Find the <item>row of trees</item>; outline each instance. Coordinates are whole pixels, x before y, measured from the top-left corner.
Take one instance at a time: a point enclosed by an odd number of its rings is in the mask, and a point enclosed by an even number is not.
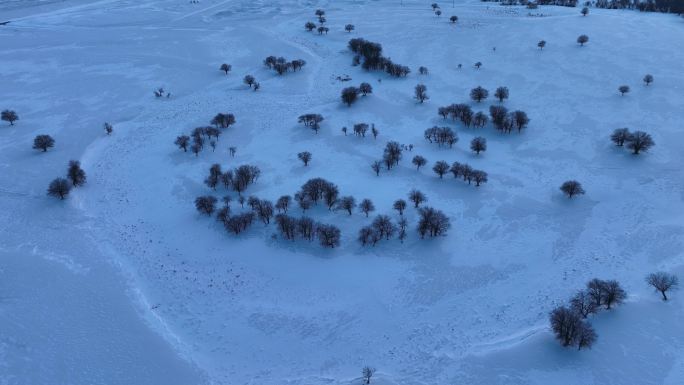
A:
[[[656,144],[648,133],[641,131],[630,132],[628,128],[620,128],[615,130],[610,137],[612,142],[617,146],[622,147],[626,147],[632,151],[636,155],[643,151],[647,151]]]
[[[354,61],[355,64],[359,63],[362,57],[363,59],[362,67],[366,70],[383,70],[393,77],[406,77],[411,70],[406,66],[394,63],[390,59],[383,56],[382,53],[382,46],[378,43],[371,42],[361,38],[354,38],[349,41],[348,45],[351,51],[357,54]]]
[[[300,69],[306,65],[306,61],[301,59],[297,59],[289,61],[283,57],[268,56],[264,61],[264,65],[268,68],[273,70],[281,75],[291,70],[294,72]]]
[[[320,128],[321,121],[324,121],[324,117],[319,114],[310,113],[306,114],[298,116],[298,122],[304,124],[304,126],[314,130],[316,134]]]
[[[485,171],[474,169],[469,165],[465,163],[455,162],[450,165],[445,161],[437,161],[433,166],[433,171],[442,179],[444,175],[450,172],[453,174],[454,178],[462,178],[464,182],[468,182],[469,185],[474,181],[477,188],[482,184],[488,182],[488,175]]]
[[[47,192],[48,195],[58,198],[62,200],[70,193],[72,187],[78,187],[84,185],[87,179],[85,171],[81,167],[79,161],[73,160],[69,160],[66,178],[55,178],[49,185]]]
[[[220,164],[213,164],[209,170],[209,174],[205,179],[204,183],[215,191],[220,184],[226,189],[231,189],[241,195],[247,188],[247,187],[256,182],[261,172],[257,166],[251,165],[242,165],[232,170],[227,170],[223,172]]]
[[[215,150],[219,138],[222,133],[221,129],[227,128],[233,125],[236,121],[234,115],[230,113],[220,113],[214,116],[210,122],[214,126],[197,127],[192,131],[190,136],[186,135],[179,135],[174,142],[177,147],[187,153],[188,147],[197,156],[204,148],[207,141],[212,148],[212,150]]]
[[[509,113],[506,107],[494,105],[489,107],[489,117],[483,112],[474,113],[471,107],[466,104],[453,104],[438,108],[438,114],[446,120],[449,116],[454,120],[459,120],[467,127],[474,126],[480,128],[485,126],[489,121],[490,116],[493,124],[496,129],[503,132],[509,133],[516,127],[519,133],[523,129],[529,124],[530,120],[525,111],[517,110]],[[432,130],[431,134],[437,131]]]

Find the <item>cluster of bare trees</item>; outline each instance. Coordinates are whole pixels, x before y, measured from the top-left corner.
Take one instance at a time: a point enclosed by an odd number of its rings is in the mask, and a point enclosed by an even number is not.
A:
[[[496,129],[502,132],[509,133],[515,128],[520,132],[529,124],[530,120],[524,111],[517,110],[509,113],[506,107],[500,106],[490,106],[489,110],[492,123]]]
[[[281,75],[291,70],[294,72],[300,69],[306,65],[306,61],[301,59],[297,59],[289,61],[283,57],[268,56],[264,61],[264,65],[268,68],[273,70],[280,75]]]
[[[246,75],[243,79],[243,83],[249,86],[249,88],[255,90],[253,91],[257,91],[260,87],[260,83],[256,81],[255,77],[251,75]]]
[[[632,151],[636,155],[643,151],[647,151],[656,144],[648,133],[641,131],[630,132],[627,128],[620,128],[615,130],[611,135],[611,141],[620,147],[626,147]]]
[[[241,196],[242,192],[246,190],[248,186],[256,182],[261,172],[257,166],[249,165],[242,165],[232,170],[222,171],[220,164],[213,164],[210,168],[208,175],[204,182],[206,185],[214,190],[216,190],[218,186],[222,186],[226,189],[231,189],[236,192]]]
[[[457,134],[449,127],[441,127],[435,126],[425,130],[424,135],[425,139],[432,143],[437,143],[440,147],[443,145],[447,145],[451,148],[459,139]]]
[[[358,96],[361,95],[365,97],[373,92],[372,87],[369,83],[363,82],[357,87],[352,86],[344,88],[341,92],[341,101],[349,106],[358,100]]]
[[[86,183],[86,173],[81,167],[79,161],[73,160],[69,160],[66,178],[55,178],[49,185],[47,192],[48,195],[61,199],[64,199],[70,192],[72,187],[80,187]]]
[[[308,217],[304,216],[298,218],[284,214],[277,214],[275,217],[276,224],[281,234],[285,239],[294,240],[298,237],[310,241],[317,237],[322,247],[329,247],[333,248],[340,245],[341,232],[336,226],[332,225],[319,223]]]
[[[305,29],[310,32],[316,29],[320,36],[324,33],[328,34],[329,28],[325,26],[327,20],[325,16],[325,11],[321,9],[317,9],[315,12],[316,17],[318,18],[319,26],[317,27],[315,23],[310,21],[305,23]],[[353,25],[352,28],[347,30],[349,31],[354,30]]]
[[[406,219],[402,216],[396,225],[394,224],[390,217],[386,215],[378,215],[369,226],[364,226],[359,230],[358,239],[362,246],[370,245],[375,246],[381,239],[389,240],[397,234],[402,243],[406,236],[406,231],[408,223]]]
[[[445,161],[437,161],[433,167],[433,170],[441,179],[446,173],[451,172],[455,178],[462,178],[464,182],[468,182],[468,184],[472,184],[474,182],[476,187],[478,187],[482,184],[488,182],[488,175],[485,171],[474,169],[466,163],[454,162],[450,165]]]
[[[620,285],[618,281],[612,280],[603,280],[594,278],[586,284],[586,288],[575,293],[569,302],[569,306],[561,306],[554,309],[550,315],[550,325],[556,337],[563,346],[575,346],[579,349],[590,348],[598,336],[592,327],[586,320],[589,315],[597,313],[602,308],[609,309],[624,302],[627,296],[626,292]]]
[[[418,209],[420,217],[417,229],[419,234],[423,239],[426,235],[430,237],[445,236],[448,230],[451,226],[448,218],[442,211],[429,207],[423,207]]]
[[[438,114],[445,119],[451,116],[452,120],[460,120],[466,127],[470,127],[472,125],[479,128],[483,127],[488,123],[488,118],[486,114],[482,112],[474,113],[469,105],[461,103],[462,104],[451,104],[451,105],[438,108]]]
[[[298,122],[304,124],[304,126],[313,129],[317,134],[320,127],[320,125],[324,118],[321,114],[308,113],[310,114],[305,114],[298,117]]]
[[[438,114],[446,120],[449,116],[454,120],[459,120],[467,127],[474,126],[480,128],[484,127],[488,123],[490,118],[493,125],[498,131],[509,133],[515,128],[520,132],[529,125],[530,119],[524,111],[518,110],[509,113],[506,107],[495,105],[490,106],[489,111],[489,118],[485,113],[481,112],[474,113],[470,106],[462,103],[460,104],[452,104],[448,106],[438,107]],[[508,98],[508,89],[504,87],[497,89],[497,97],[501,100]],[[472,91],[478,94],[478,98],[485,94],[481,91],[487,92],[483,89],[479,90],[477,88]]]
[[[363,57],[362,67],[366,70],[382,70],[395,77],[405,77],[410,73],[410,69],[408,67],[392,62],[391,59],[387,58],[382,55],[382,46],[378,43],[371,42],[361,38],[354,38],[349,41],[348,45],[351,51],[357,55],[354,60],[355,64],[359,63]]]
[[[234,124],[236,120],[233,114],[229,113],[228,114],[220,113],[212,118],[210,123],[214,126],[197,127],[192,131],[190,136],[186,135],[179,135],[173,143],[180,149],[187,153],[188,147],[197,157],[203,149],[207,141],[212,150],[215,150],[219,137],[223,133],[220,129],[227,128]]]

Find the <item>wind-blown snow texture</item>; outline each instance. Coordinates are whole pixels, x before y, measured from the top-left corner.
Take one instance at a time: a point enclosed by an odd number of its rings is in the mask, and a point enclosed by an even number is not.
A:
[[[428,2],[252,0],[186,2],[181,0],[11,1],[0,4],[0,40],[0,108],[16,109],[21,119],[14,126],[0,125],[0,384],[359,384],[362,365],[378,367],[377,384],[681,384],[684,380],[683,292],[664,303],[644,283],[645,273],[662,269],[682,274],[684,234],[683,108],[684,21],[676,16],[592,9],[586,18],[576,8],[540,7],[544,17],[527,17],[527,9],[475,2],[442,3],[443,17],[434,16]],[[415,187],[427,193],[429,204],[448,213],[453,225],[447,237],[421,241],[415,232],[416,211],[406,211],[412,229],[404,245],[395,240],[364,249],[354,240],[358,229],[372,219],[315,208],[313,218],[342,227],[343,245],[331,251],[312,244],[272,239],[276,227],[258,224],[237,239],[193,209],[194,197],[211,192],[202,182],[212,162],[229,167],[250,163],[262,168],[262,176],[246,193],[270,199],[295,192],[308,178],[320,176],[337,183],[344,194],[373,200],[379,212],[394,216],[390,204]],[[591,319],[600,337],[592,350],[578,352],[558,346],[547,327],[547,313],[593,277],[620,280],[631,295],[625,305]],[[436,107],[466,101],[478,112],[497,102],[470,103],[468,91],[479,84],[491,91],[502,84],[512,91],[506,107],[526,111],[532,120],[527,130],[509,135],[442,122]],[[398,80],[352,67],[346,42],[356,36],[383,43],[385,54],[415,72]],[[173,147],[174,137],[206,123],[218,112],[234,113],[238,123],[224,132],[214,153],[207,149],[196,158]],[[436,160],[467,162],[489,173],[489,183],[479,188],[446,177],[441,181],[429,169]],[[64,174],[69,159],[80,159],[89,181],[62,202],[44,195],[49,181]],[[620,126],[651,132],[657,147],[637,157],[610,144],[609,133]],[[389,139],[416,146],[395,169],[376,177],[370,167]],[[422,138],[423,129],[444,123],[455,128],[461,139],[452,150],[431,145]],[[279,77],[260,63],[268,54],[307,60],[303,71]],[[349,108],[340,103],[339,90],[364,81],[373,84],[374,92]],[[339,128],[360,122],[374,123],[381,132],[377,140],[343,135]],[[322,37],[303,29],[317,7],[326,10],[330,32]],[[568,201],[557,188],[568,178],[581,181],[588,194]],[[318,135],[296,123],[297,115],[318,112],[326,118]],[[30,149],[35,134],[51,134],[57,145],[45,154]],[[487,137],[489,150],[477,157],[467,149],[472,137]],[[421,105],[411,98],[414,85],[426,83],[430,100]],[[430,166],[416,172],[409,160],[416,153],[428,158]],[[250,92],[241,79],[253,73],[263,88]],[[154,100],[152,90],[162,85],[172,93],[171,99]],[[314,154],[308,168],[295,155],[306,149]],[[574,43],[580,33],[591,37],[584,48]],[[217,69],[225,61],[234,67],[228,77]],[[633,91],[622,98],[616,88],[628,83]],[[647,88],[640,80],[649,72],[656,82]],[[105,136],[102,123],[114,124],[113,136]],[[420,64],[430,68],[428,77],[416,74]],[[541,38],[549,42],[542,52],[535,47]],[[346,23],[356,24],[354,33],[343,32]],[[228,146],[237,146],[236,158],[228,156]],[[452,13],[460,18],[455,26],[447,20]],[[352,82],[334,80],[345,73]]]

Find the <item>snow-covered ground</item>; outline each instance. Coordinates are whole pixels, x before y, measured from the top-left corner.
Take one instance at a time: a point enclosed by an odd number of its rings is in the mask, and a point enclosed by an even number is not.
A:
[[[0,109],[12,108],[21,116],[15,126],[0,125],[0,384],[357,384],[364,364],[378,368],[378,384],[683,384],[684,380],[684,293],[674,293],[666,304],[643,283],[645,274],[659,269],[684,274],[684,136],[680,116],[684,109],[684,19],[666,15],[592,9],[586,18],[576,8],[540,7],[531,18],[526,9],[469,1],[444,4],[439,19],[424,1],[205,0],[195,4],[180,0],[14,1],[0,3],[0,42]],[[417,212],[408,209],[410,232],[404,244],[394,240],[363,248],[355,241],[358,229],[372,221],[359,212],[351,216],[317,207],[310,216],[342,228],[342,246],[332,250],[302,241],[290,242],[273,237],[276,227],[257,224],[239,237],[227,234],[215,220],[199,216],[192,205],[196,196],[212,193],[202,182],[211,164],[219,162],[226,168],[248,163],[260,166],[263,175],[246,193],[268,199],[295,192],[307,179],[321,176],[337,184],[344,195],[373,199],[378,212],[397,218],[391,203],[415,187],[426,193],[430,205],[447,213],[453,225],[447,237],[421,241],[415,231]],[[591,318],[600,338],[590,351],[560,348],[547,327],[548,312],[594,277],[618,279],[630,294],[626,305]],[[480,85],[490,90],[507,85],[512,95],[503,105],[528,112],[532,123],[523,133],[501,134],[492,128],[466,128],[437,116],[437,106],[468,102],[476,111],[487,110],[493,98],[479,104],[469,101],[469,89]],[[345,45],[352,36],[382,43],[385,55],[414,70],[407,78],[397,79],[351,67],[352,55]],[[237,124],[223,132],[215,152],[206,149],[197,158],[174,147],[174,137],[206,124],[218,112],[235,113]],[[440,181],[430,169],[436,160],[467,162],[489,173],[489,182],[478,189],[448,177]],[[69,159],[81,160],[89,181],[62,202],[44,195],[49,181],[64,174]],[[608,135],[617,127],[646,130],[657,142],[653,150],[637,157],[610,144]],[[396,169],[376,177],[370,166],[390,139],[415,146]],[[304,70],[279,77],[261,64],[268,54],[307,60]],[[447,124],[461,137],[454,149],[440,148],[422,139],[425,128]],[[366,81],[375,89],[350,108],[339,103],[340,89]],[[381,133],[377,139],[346,136],[339,129],[359,122],[374,123]],[[322,36],[303,30],[317,8],[326,9],[330,33]],[[568,201],[557,188],[568,178],[581,181],[588,194]],[[296,123],[298,115],[318,112],[326,118],[318,135]],[[51,134],[57,145],[45,154],[30,149],[35,134]],[[488,138],[489,150],[477,157],[467,147],[475,135]],[[411,98],[416,83],[425,83],[430,99],[422,105]],[[253,74],[263,87],[252,93],[241,81],[244,75]],[[417,153],[427,157],[429,166],[416,172],[409,159]],[[151,90],[162,85],[173,94],[169,99],[155,100]],[[306,149],[314,154],[308,168],[295,155]],[[234,67],[228,77],[217,69],[224,61]],[[591,37],[584,48],[574,43],[580,33]],[[101,129],[105,120],[115,125],[112,137]],[[656,82],[647,88],[640,80],[649,72]],[[622,98],[616,89],[624,83],[633,90]],[[417,75],[419,65],[429,67],[430,75]],[[343,32],[347,22],[356,25],[354,33]],[[541,52],[535,45],[543,38],[548,46]],[[237,146],[235,158],[228,156],[228,146]],[[455,26],[447,20],[453,13],[460,18]],[[335,79],[349,74],[350,83]]]

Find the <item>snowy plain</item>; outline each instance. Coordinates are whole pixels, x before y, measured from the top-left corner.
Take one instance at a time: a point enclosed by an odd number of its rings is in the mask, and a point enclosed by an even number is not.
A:
[[[10,1],[0,4],[0,39],[0,109],[13,108],[21,117],[14,126],[0,124],[0,384],[359,384],[362,365],[376,366],[380,384],[684,384],[684,292],[663,303],[644,282],[645,274],[657,270],[684,273],[684,131],[679,118],[684,110],[684,19],[668,15],[594,9],[584,18],[577,8],[539,7],[545,17],[529,17],[527,9],[470,1],[441,4],[444,15],[436,18],[427,1],[273,1],[66,0],[52,2]],[[260,167],[263,175],[246,193],[269,199],[296,192],[307,179],[321,176],[339,185],[342,194],[374,200],[378,212],[397,218],[390,205],[414,187],[426,193],[430,205],[447,213],[453,225],[446,237],[422,241],[415,231],[416,211],[409,209],[410,237],[361,248],[355,234],[373,219],[315,208],[309,215],[342,228],[342,247],[330,250],[305,241],[289,242],[273,236],[277,228],[258,223],[239,237],[227,234],[216,221],[196,214],[193,198],[213,192],[202,183],[213,162],[228,168],[249,163]],[[592,350],[578,351],[559,347],[547,327],[548,313],[593,277],[620,280],[630,295],[625,305],[590,319],[600,337]],[[476,112],[499,102],[471,103],[468,90],[479,85],[491,90],[506,85],[512,92],[504,106],[526,111],[532,122],[522,133],[502,134],[491,128],[466,128],[437,116],[437,106],[468,102]],[[354,36],[382,43],[385,55],[414,70],[406,79],[355,68],[346,42]],[[172,144],[175,137],[204,125],[218,112],[234,113],[238,122],[222,134],[215,152],[183,153]],[[80,159],[89,181],[62,202],[45,196],[48,181],[64,174],[69,159]],[[429,168],[437,160],[466,162],[489,173],[489,183],[477,188],[448,177],[439,180]],[[611,144],[608,135],[619,126],[648,131],[657,143],[651,152],[636,156]],[[370,166],[390,139],[415,146],[396,169],[376,177]],[[307,60],[304,70],[279,77],[261,64],[268,54]],[[450,125],[461,139],[451,150],[425,142],[422,131],[434,125]],[[350,107],[340,104],[340,89],[366,81],[375,91]],[[374,123],[381,132],[377,139],[346,136],[339,129],[359,122]],[[317,8],[325,9],[330,32],[323,36],[303,30]],[[588,194],[569,201],[557,189],[567,178],[581,181]],[[297,123],[298,115],[318,112],[326,118],[318,135]],[[55,137],[56,147],[43,154],[30,149],[34,135],[46,133]],[[475,135],[488,138],[489,150],[476,157],[467,146]],[[425,83],[430,99],[421,105],[411,98],[416,83]],[[263,87],[253,93],[241,81],[244,75],[253,74]],[[409,162],[414,153],[427,157],[429,166],[417,171]],[[313,162],[305,168],[295,155],[304,149],[313,152]],[[156,100],[151,91],[161,85],[173,94],[170,99]],[[586,47],[575,44],[579,33],[591,37]],[[646,72],[656,77],[651,87],[640,82]],[[227,76],[217,69],[224,61],[234,67]],[[106,137],[101,124],[111,122],[115,133]],[[633,89],[626,97],[616,91],[624,83]],[[430,68],[427,77],[416,73],[420,65]],[[342,29],[347,22],[357,26],[351,34]],[[548,46],[541,52],[535,44],[543,38]],[[235,158],[228,156],[228,146],[237,146]],[[452,13],[460,18],[455,26],[447,20]],[[350,83],[335,79],[349,74]]]

